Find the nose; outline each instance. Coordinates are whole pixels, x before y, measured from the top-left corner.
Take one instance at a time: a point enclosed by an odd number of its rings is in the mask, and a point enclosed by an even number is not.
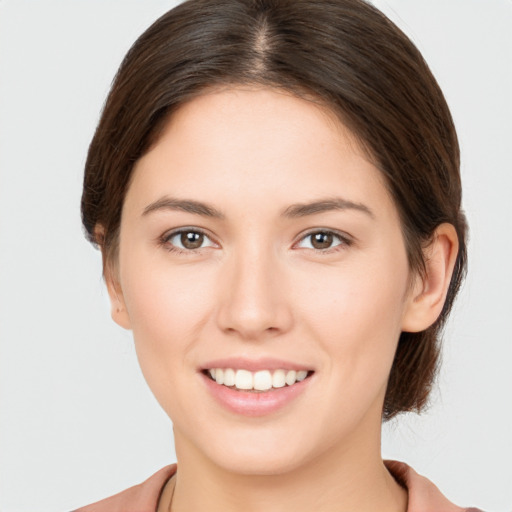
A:
[[[287,332],[291,328],[292,322],[291,297],[287,294],[286,276],[283,267],[284,262],[279,260],[271,250],[266,250],[259,248],[241,250],[226,262],[219,282],[220,298],[217,314],[217,322],[220,329],[229,334],[235,335],[244,340],[259,340]]]

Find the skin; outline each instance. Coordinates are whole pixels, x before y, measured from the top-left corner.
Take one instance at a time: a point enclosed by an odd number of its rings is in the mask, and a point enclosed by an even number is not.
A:
[[[397,211],[378,171],[346,128],[318,105],[272,89],[239,87],[205,94],[185,105],[174,114],[157,143],[136,164],[122,212],[119,257],[106,271],[114,321],[133,331],[138,358],[148,384],[173,423],[179,468],[172,505],[172,511],[224,510],[271,511],[406,511],[407,494],[384,467],[380,453],[382,408],[388,377],[401,330],[420,331],[433,323],[441,311],[457,251],[457,240],[452,225],[439,226],[430,249],[425,280],[410,272]],[[206,390],[200,370],[207,361],[234,356],[250,358],[272,357],[300,363],[314,371],[304,392],[278,412],[255,418],[240,416],[221,407]],[[307,203],[339,197],[360,207],[328,210],[290,219],[281,213],[291,205]],[[207,203],[223,214],[223,219],[161,206],[170,197]],[[173,243],[179,248],[180,236],[168,236],[177,227],[206,232],[202,248],[170,252]],[[336,231],[330,248],[314,248],[310,231]],[[169,493],[164,493],[158,510],[171,510]]]

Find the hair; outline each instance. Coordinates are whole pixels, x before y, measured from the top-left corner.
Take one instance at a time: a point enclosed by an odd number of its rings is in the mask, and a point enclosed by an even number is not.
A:
[[[421,412],[425,407],[438,369],[441,332],[466,271],[466,223],[461,207],[461,186],[459,168],[459,148],[453,121],[441,90],[417,48],[389,19],[364,0],[188,0],[166,13],[142,34],[126,55],[115,78],[89,149],[86,163],[82,201],[82,220],[89,240],[101,246],[105,265],[116,261],[122,208],[135,162],[156,142],[166,122],[177,108],[213,87],[252,85],[277,88],[305,98],[312,98],[334,112],[351,131],[382,173],[399,213],[410,269],[423,275],[425,271],[425,249],[439,224],[447,222],[454,226],[459,240],[458,255],[443,310],[435,323],[423,332],[401,334],[389,378],[383,409],[383,421],[405,411]]]

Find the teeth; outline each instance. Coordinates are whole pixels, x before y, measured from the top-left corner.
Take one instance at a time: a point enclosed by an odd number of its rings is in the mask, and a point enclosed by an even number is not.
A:
[[[235,376],[235,371],[232,369],[225,369],[224,374],[224,385],[229,386],[234,386],[236,381]]]
[[[253,386],[255,390],[264,391],[272,388],[273,384],[273,379],[269,371],[265,370],[263,371],[259,371],[254,374],[254,386]]]
[[[286,375],[284,370],[276,370],[273,375],[272,378],[272,386],[275,388],[280,388],[285,386],[286,382]]]
[[[290,386],[305,379],[309,373],[305,369],[300,371],[279,369],[272,372],[268,370],[264,370],[253,372],[244,369],[236,370],[229,368],[216,368],[207,370],[209,374],[218,384],[242,390],[247,390],[266,391],[272,388],[281,388],[287,385]]]
[[[300,370],[302,371],[298,371],[297,374],[296,378],[299,382],[303,380],[307,377],[307,374],[308,372],[304,370]]]
[[[295,383],[296,379],[297,372],[293,370],[287,372],[285,379],[287,385],[291,385]]]
[[[253,376],[251,372],[246,370],[238,370],[235,375],[235,388],[243,390],[248,390],[253,389]]]

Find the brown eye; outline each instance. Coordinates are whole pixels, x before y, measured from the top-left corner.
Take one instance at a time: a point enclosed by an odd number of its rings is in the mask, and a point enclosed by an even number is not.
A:
[[[326,249],[332,246],[333,238],[333,233],[316,233],[311,235],[311,242],[312,246],[316,249]]]
[[[182,232],[180,236],[180,241],[183,247],[187,249],[195,249],[200,248],[204,240],[204,236],[202,233],[192,232]]]
[[[344,246],[350,246],[351,242],[349,238],[337,233],[325,230],[326,231],[318,231],[310,233],[303,237],[298,246],[302,248],[307,248],[316,250],[326,252],[330,249],[334,249],[340,246],[340,248]]]
[[[200,231],[190,229],[185,231],[183,229],[169,234],[163,238],[163,242],[167,245],[170,250],[183,251],[192,251],[206,247],[210,247],[215,245],[208,236]]]

